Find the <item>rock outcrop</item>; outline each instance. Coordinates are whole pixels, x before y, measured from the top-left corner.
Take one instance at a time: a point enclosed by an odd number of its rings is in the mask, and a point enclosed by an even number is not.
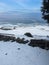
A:
[[[27,39],[26,41],[23,37],[22,39],[18,37],[17,39],[14,35],[8,35],[0,34],[0,41],[4,41],[5,42],[9,41],[13,42],[17,41],[16,42],[25,44],[29,42]]]
[[[26,35],[28,37],[33,37],[31,33],[26,33],[23,35]]]
[[[44,40],[40,39],[42,40],[31,39],[29,44],[27,45],[34,47],[40,47],[40,48],[48,50],[49,48],[49,41],[48,40]]]

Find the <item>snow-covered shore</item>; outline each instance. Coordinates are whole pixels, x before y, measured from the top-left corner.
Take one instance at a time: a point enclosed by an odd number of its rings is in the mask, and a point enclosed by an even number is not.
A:
[[[17,27],[16,25],[14,26],[10,25],[12,26],[6,26],[8,25],[4,26],[0,26],[0,33],[5,34],[12,34],[16,36],[14,37],[23,37],[29,39],[31,38],[26,37],[24,34],[28,32],[32,34],[34,39],[45,39],[49,40],[49,26],[42,26],[40,25],[36,26],[32,26],[28,27],[30,26],[24,27]]]
[[[0,65],[49,65],[49,50],[45,50],[37,47],[32,47],[27,44],[19,44],[16,42],[9,42],[11,41],[7,42],[0,41]],[[0,34],[1,34],[9,36],[13,35],[14,36],[17,38],[17,37],[21,38],[25,38],[26,40],[35,39],[42,39],[49,40],[49,26],[42,26],[40,25],[36,26],[32,26],[28,27],[30,26],[24,27],[10,26],[5,25],[7,26],[2,26],[1,24],[0,29]],[[24,34],[28,32],[31,33],[33,37],[28,37],[24,35]]]
[[[35,48],[29,46],[25,44],[26,45],[15,43],[17,42],[10,43],[12,42],[2,42],[4,41],[0,42],[0,65],[49,65],[49,51],[47,51],[37,47],[33,47]]]

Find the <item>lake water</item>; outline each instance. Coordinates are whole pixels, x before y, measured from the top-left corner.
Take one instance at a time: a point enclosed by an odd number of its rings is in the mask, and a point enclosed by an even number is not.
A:
[[[16,13],[11,12],[9,13],[0,14],[0,24],[7,24],[20,25],[40,25],[38,24],[42,25],[45,25],[46,23],[42,18],[42,17],[41,13],[27,13],[15,12]]]

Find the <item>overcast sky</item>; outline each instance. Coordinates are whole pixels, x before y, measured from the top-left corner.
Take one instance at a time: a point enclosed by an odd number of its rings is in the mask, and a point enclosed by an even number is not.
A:
[[[42,4],[41,1],[43,0],[0,0],[0,12],[15,11],[21,11],[34,12],[39,12],[40,10],[40,8]]]

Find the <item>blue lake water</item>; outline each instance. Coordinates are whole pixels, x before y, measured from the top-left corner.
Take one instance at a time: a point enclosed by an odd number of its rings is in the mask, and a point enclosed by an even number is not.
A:
[[[14,13],[12,12],[9,13],[6,13],[0,14],[0,24],[11,24],[15,25],[20,24],[27,24],[25,25],[30,24],[34,25],[37,24],[43,25],[47,23],[42,19],[42,17],[41,13],[27,13],[15,12]]]

